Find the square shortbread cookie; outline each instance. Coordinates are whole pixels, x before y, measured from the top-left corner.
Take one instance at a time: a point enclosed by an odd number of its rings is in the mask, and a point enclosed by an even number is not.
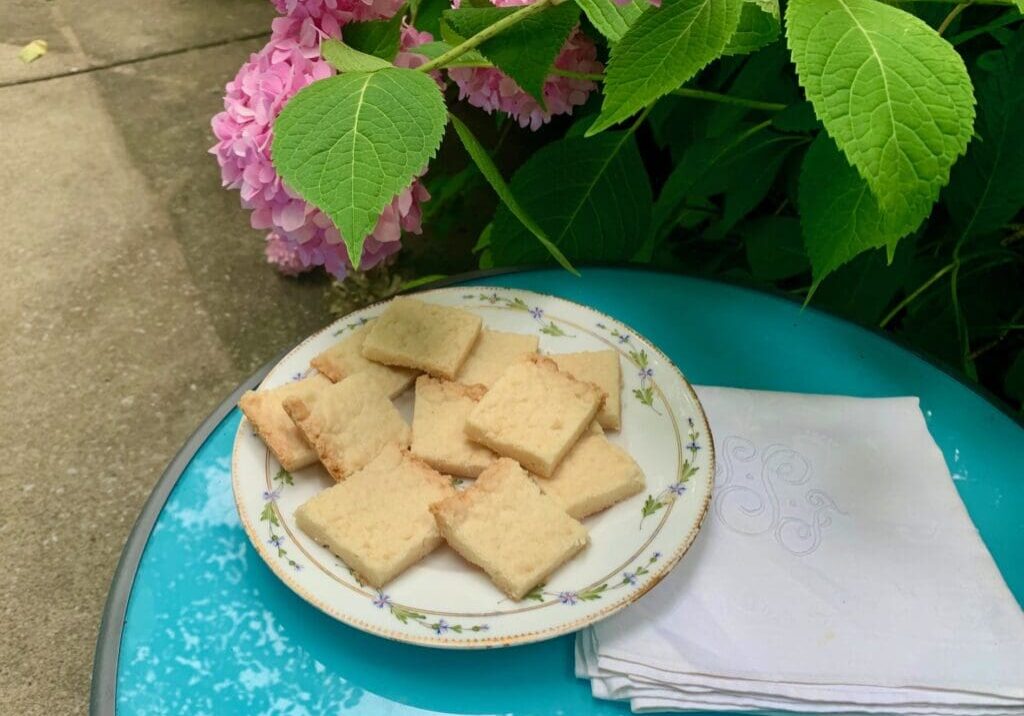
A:
[[[587,433],[577,442],[559,465],[550,479],[537,478],[536,482],[542,491],[552,497],[573,517],[580,519],[603,510],[642,491],[645,484],[644,473],[632,457],[601,434]]]
[[[362,469],[352,474],[344,481],[318,494],[299,507],[295,513],[297,525],[315,541],[325,546],[338,556],[368,584],[379,588],[432,551],[441,543],[440,532],[429,509],[432,504],[455,494],[449,479],[391,443]]]
[[[374,378],[388,396],[393,398],[406,390],[416,378],[417,371],[405,368],[389,366],[366,359],[361,352],[363,344],[372,324],[367,324],[356,329],[346,337],[313,358],[310,362],[312,366],[325,375],[332,381],[338,382],[357,373],[364,373]]]
[[[464,432],[466,417],[487,390],[481,385],[467,386],[457,383],[435,379],[429,376],[420,376],[416,382],[411,452],[436,469],[452,475],[475,478],[498,457],[488,448],[470,441]]]
[[[443,536],[450,546],[470,562],[482,568],[497,586],[514,599],[520,599],[585,546],[589,540],[586,528],[567,514],[552,498],[543,494],[523,469],[513,460],[503,458],[481,473],[475,483],[465,490],[431,507]]]
[[[579,380],[594,384],[605,392],[605,401],[596,418],[605,429],[618,430],[621,425],[621,370],[618,352],[612,349],[598,351],[551,355],[547,357],[555,361],[559,369],[569,373]]]
[[[466,421],[466,433],[471,439],[488,447],[500,455],[516,459],[526,468],[544,477],[550,477],[559,462],[596,416],[602,400],[601,391],[594,385],[580,381],[559,370],[554,362],[537,355],[509,367],[471,412]]]
[[[313,376],[272,389],[246,392],[239,401],[239,406],[258,434],[275,456],[283,468],[289,472],[303,468],[316,462],[318,455],[283,408],[283,401],[290,397],[298,397],[312,404],[319,393],[332,385],[326,377],[319,375]]]
[[[493,331],[484,329],[481,333],[476,343],[457,374],[456,380],[466,385],[477,384],[490,387],[509,366],[536,352],[539,346],[539,337],[530,335]]]
[[[482,322],[479,316],[463,310],[424,302],[411,298],[398,297],[394,299],[381,316],[375,321],[363,344],[362,355],[377,362],[421,370],[440,377],[453,379],[478,338]]]
[[[367,464],[389,443],[396,443],[403,448],[409,446],[410,428],[375,380],[364,374],[359,373],[332,385],[320,393],[312,406],[299,397],[288,397],[282,405],[301,430],[330,474],[339,481]]]

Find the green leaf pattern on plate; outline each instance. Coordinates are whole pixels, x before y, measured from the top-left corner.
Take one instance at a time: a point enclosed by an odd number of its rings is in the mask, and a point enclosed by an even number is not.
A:
[[[649,494],[641,510],[641,529],[645,519],[653,515],[666,506],[683,496],[687,490],[687,484],[698,471],[696,457],[698,452],[703,448],[701,444],[701,436],[692,418],[687,418],[687,442],[684,448],[689,455],[681,464],[676,481],[664,489],[656,495]]]
[[[263,492],[264,506],[259,517],[260,521],[266,523],[269,537],[268,543],[276,549],[278,557],[282,559],[293,569],[297,571],[303,569],[303,565],[297,562],[289,556],[288,549],[284,546],[286,539],[284,535],[279,532],[280,524],[276,503],[284,486],[289,486],[294,484],[292,475],[282,467],[272,479],[277,487]]]

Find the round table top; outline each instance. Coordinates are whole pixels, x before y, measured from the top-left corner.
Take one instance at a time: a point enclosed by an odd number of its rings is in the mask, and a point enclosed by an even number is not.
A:
[[[347,627],[306,604],[275,577],[252,548],[237,518],[231,489],[230,453],[240,414],[234,407],[237,392],[199,429],[162,477],[130,538],[113,583],[97,648],[92,700],[93,714],[250,714],[389,713],[626,714],[629,705],[592,699],[588,682],[573,677],[572,636],[526,646],[477,652],[443,651],[392,642]],[[970,514],[1018,601],[1024,601],[1024,437],[1020,424],[957,379],[877,333],[773,295],[701,279],[622,268],[585,270],[581,280],[554,269],[472,278],[467,284],[505,286],[552,294],[590,305],[627,323],[659,345],[694,383],[785,391],[870,396],[916,395]],[[258,384],[262,371],[238,389]]]

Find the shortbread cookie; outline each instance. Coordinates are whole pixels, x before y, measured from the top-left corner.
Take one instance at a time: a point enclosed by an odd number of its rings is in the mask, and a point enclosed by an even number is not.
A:
[[[388,396],[393,398],[406,390],[416,378],[417,371],[405,368],[384,365],[367,359],[362,355],[361,350],[371,324],[357,328],[345,338],[319,354],[310,361],[311,365],[334,382],[338,382],[357,373],[364,373],[374,378]]]
[[[295,514],[297,525],[315,541],[327,547],[357,573],[366,583],[379,588],[432,551],[442,542],[439,530],[429,509],[430,505],[456,493],[449,479],[392,444],[385,447],[372,461],[340,483],[316,495],[298,508]]]
[[[602,400],[602,393],[596,386],[575,379],[567,373],[559,371],[555,363],[545,358],[534,356],[509,367],[471,412],[466,421],[466,433],[471,439],[488,447],[500,455],[516,459],[525,467],[543,477],[550,477],[559,462],[596,416]]]
[[[644,473],[632,457],[601,434],[587,433],[577,442],[559,465],[551,478],[537,478],[536,482],[542,491],[553,498],[573,517],[580,519],[603,510],[642,491],[645,485]]]
[[[283,401],[290,397],[300,398],[313,405],[317,394],[330,386],[331,382],[321,374],[313,376],[272,389],[246,392],[239,401],[239,407],[265,443],[285,470],[292,471],[300,469],[316,462],[318,455],[283,408]]]
[[[402,447],[409,447],[410,428],[375,380],[366,374],[359,373],[332,385],[321,392],[312,406],[299,397],[288,397],[282,405],[301,430],[330,474],[339,481],[367,464],[389,443],[395,443]]]
[[[362,353],[364,357],[382,363],[421,370],[436,376],[453,379],[473,347],[481,328],[481,318],[464,310],[423,302],[412,298],[398,297],[393,300],[381,316],[374,322],[363,344]]]
[[[596,418],[605,429],[618,430],[621,425],[621,370],[618,352],[612,349],[598,351],[549,355],[557,364],[559,369],[569,373],[579,380],[592,383],[600,388],[606,395],[604,403]]]
[[[538,336],[488,330],[484,329],[456,376],[457,381],[466,385],[478,384],[490,387],[509,366],[536,352],[539,345]]]
[[[498,457],[488,448],[470,441],[464,432],[466,417],[486,391],[482,385],[466,386],[459,383],[439,380],[428,376],[420,376],[416,382],[411,452],[436,469],[449,474],[475,478]]]
[[[545,496],[516,461],[503,458],[481,473],[472,486],[432,506],[441,533],[448,544],[468,561],[482,568],[499,588],[514,599],[520,599],[569,559],[587,545],[589,539],[586,528],[567,514],[551,497]]]

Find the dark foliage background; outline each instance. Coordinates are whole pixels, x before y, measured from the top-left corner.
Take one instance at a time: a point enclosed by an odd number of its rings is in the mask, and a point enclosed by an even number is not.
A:
[[[868,326],[878,327],[990,390],[1019,411],[1024,403],[1024,140],[1024,37],[1020,13],[1002,6],[967,6],[942,31],[968,64],[978,101],[975,135],[928,219],[916,232],[901,240],[890,261],[884,249],[868,250],[814,284],[798,210],[801,165],[822,129],[800,88],[783,38],[749,55],[722,58],[707,68],[688,87],[765,103],[764,107],[739,106],[692,97],[664,96],[635,132],[636,157],[621,152],[611,176],[619,213],[627,215],[638,191],[659,199],[671,181],[682,198],[670,214],[652,219],[663,223],[660,233],[641,225],[624,241],[603,233],[598,221],[584,240],[570,235],[556,242],[572,262],[629,262],[748,284],[781,293]],[[396,266],[335,289],[339,307],[361,292],[392,291],[414,279],[483,268],[552,262],[549,255],[526,230],[519,231],[450,131],[426,179],[433,199],[424,206],[425,236],[409,238]],[[572,117],[560,117],[534,134],[448,98],[449,107],[480,137],[522,202],[542,226],[557,226],[561,176],[570,177],[583,153],[559,149],[586,129],[598,111],[599,95],[594,92],[589,103]],[[903,5],[934,27],[942,25],[952,6],[922,2]],[[416,24],[432,32],[446,2],[425,0]]]

